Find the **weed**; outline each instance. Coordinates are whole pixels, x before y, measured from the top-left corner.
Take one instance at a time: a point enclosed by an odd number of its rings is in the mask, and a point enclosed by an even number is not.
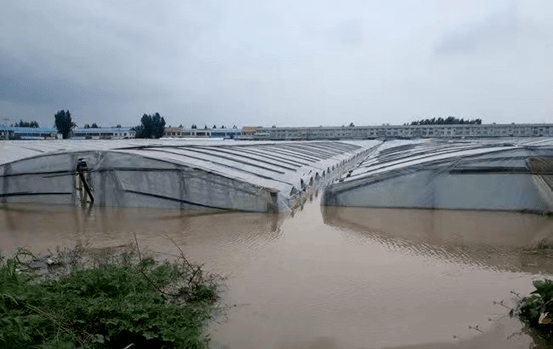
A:
[[[522,331],[531,335],[545,341],[549,342],[553,341],[553,281],[548,279],[536,280],[532,282],[536,289],[527,297],[522,297],[518,294],[514,293],[516,297],[516,307],[510,310],[510,316],[519,318],[525,326]]]
[[[200,266],[189,262],[182,251],[180,258],[175,261],[158,261],[141,253],[136,243],[122,252],[109,252],[87,253],[81,245],[72,250],[58,250],[57,256],[37,257],[27,250],[19,249],[13,257],[0,260],[0,348],[126,348],[207,348],[207,338],[204,332],[209,319],[222,308],[218,303],[221,278],[205,272]]]

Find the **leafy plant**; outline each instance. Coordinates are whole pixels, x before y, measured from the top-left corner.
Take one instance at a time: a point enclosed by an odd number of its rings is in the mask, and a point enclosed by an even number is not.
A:
[[[529,296],[521,298],[517,295],[517,306],[509,312],[512,317],[518,317],[528,328],[532,333],[548,341],[553,340],[553,280],[545,279],[543,280],[536,280],[532,282],[536,289]]]
[[[102,251],[96,254],[90,253],[84,259],[81,251],[67,251],[48,258],[47,271],[29,267],[44,260],[21,248],[13,257],[0,261],[0,347],[13,348],[125,348],[132,344],[132,348],[207,348],[207,339],[204,330],[212,315],[222,309],[217,303],[221,277],[204,272],[200,266],[190,263],[181,251],[181,257],[174,261],[157,261],[151,257],[144,257],[135,243],[130,249],[117,253]],[[66,272],[60,275],[60,264],[64,267]]]

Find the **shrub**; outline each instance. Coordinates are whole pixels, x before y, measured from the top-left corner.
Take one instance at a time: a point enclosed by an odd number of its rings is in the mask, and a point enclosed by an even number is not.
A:
[[[510,316],[519,318],[526,326],[525,330],[531,335],[547,341],[553,341],[553,281],[548,279],[536,280],[532,282],[536,289],[529,296],[521,298],[517,295],[518,298],[516,307],[510,311]]]
[[[132,348],[207,348],[207,338],[204,331],[209,319],[221,308],[217,303],[221,277],[211,274],[206,274],[199,265],[191,264],[181,251],[181,257],[177,260],[160,262],[150,257],[144,258],[135,244],[133,249],[117,253],[88,254],[73,265],[67,265],[64,256],[75,257],[75,253],[58,253],[56,257],[40,258],[21,248],[12,258],[0,260],[0,347],[15,348],[72,348],[76,347],[97,348],[125,348],[132,344]],[[59,269],[66,270],[60,275]]]

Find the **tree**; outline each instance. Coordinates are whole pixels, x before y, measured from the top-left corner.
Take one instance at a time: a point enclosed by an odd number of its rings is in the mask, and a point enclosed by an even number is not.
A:
[[[163,116],[162,118],[158,112],[153,115],[144,114],[141,119],[141,125],[134,128],[136,132],[138,138],[160,138],[163,136],[166,123]]]
[[[22,120],[21,119],[19,123],[14,123],[16,124],[11,126],[18,127],[26,127],[35,128],[39,128],[39,125],[37,121],[26,122]]]
[[[85,124],[84,127],[84,129],[89,129],[90,127],[90,125],[89,124]]]
[[[65,111],[66,110],[59,110],[55,115],[55,125],[59,133],[61,133],[64,139],[70,138],[69,137],[69,135],[71,131],[76,125],[72,120],[69,110]]]
[[[453,116],[449,116],[445,119],[440,117],[436,119],[437,118],[427,119],[422,119],[418,121],[415,121],[411,122],[411,125],[435,125],[450,124],[448,125],[455,124],[481,124],[482,120],[481,119],[467,120],[463,118],[460,119]]]
[[[191,127],[191,129],[197,129],[197,125],[196,124],[192,124]]]
[[[92,128],[99,128],[97,124],[95,123],[94,123],[89,127]]]

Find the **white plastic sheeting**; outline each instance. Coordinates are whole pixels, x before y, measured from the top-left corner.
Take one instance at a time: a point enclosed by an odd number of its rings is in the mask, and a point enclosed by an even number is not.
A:
[[[380,143],[375,141],[358,144],[331,141],[311,142],[219,142],[171,140],[146,141],[136,140],[122,141],[75,141],[7,142],[0,143],[0,200],[5,203],[16,202],[36,202],[70,204],[92,202],[91,198],[83,188],[89,186],[95,205],[106,206],[150,207],[210,210],[215,209],[260,212],[277,212],[289,210],[295,206],[301,194],[309,188],[323,185],[368,152],[366,148]],[[81,171],[77,171],[78,162],[87,166]]]
[[[390,141],[384,143],[372,151],[357,168],[350,171],[336,182],[327,188],[323,196],[323,205],[371,207],[470,209],[549,212],[553,209],[553,197],[550,184],[553,165],[553,141],[549,139],[511,139],[491,140],[442,141],[435,140],[413,141]]]

